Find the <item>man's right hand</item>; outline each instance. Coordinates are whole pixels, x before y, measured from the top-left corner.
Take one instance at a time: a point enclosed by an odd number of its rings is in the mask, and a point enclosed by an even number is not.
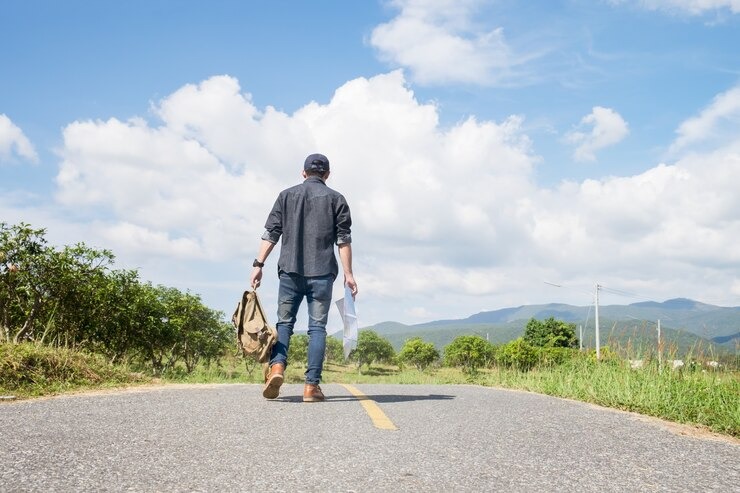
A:
[[[355,298],[358,292],[358,287],[353,275],[346,275],[345,273],[345,285],[350,288],[353,299]]]

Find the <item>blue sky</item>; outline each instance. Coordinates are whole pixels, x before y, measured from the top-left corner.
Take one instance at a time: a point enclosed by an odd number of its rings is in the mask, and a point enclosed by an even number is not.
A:
[[[363,326],[390,319],[411,323],[466,316],[479,311],[539,302],[590,303],[586,292],[597,282],[633,295],[604,300],[610,304],[685,296],[721,305],[739,305],[740,291],[740,201],[735,190],[740,178],[740,8],[737,0],[476,1],[244,2],[231,1],[61,2],[28,0],[0,2],[0,221],[46,227],[54,243],[84,242],[116,252],[119,267],[137,267],[145,279],[196,291],[213,307],[230,312],[246,282],[264,221],[276,193],[298,181],[302,157],[315,151],[328,154],[334,169],[329,185],[345,193],[353,212],[359,312]],[[273,303],[276,281],[265,279],[264,296]],[[265,276],[275,278],[273,257]],[[543,279],[574,288],[555,289]]]

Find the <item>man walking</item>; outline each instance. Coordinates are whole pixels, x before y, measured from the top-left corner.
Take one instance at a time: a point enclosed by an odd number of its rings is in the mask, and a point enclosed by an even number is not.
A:
[[[278,339],[272,350],[263,396],[268,399],[275,399],[283,382],[290,340],[293,332],[297,312],[305,296],[308,306],[308,357],[303,398],[303,402],[316,402],[325,400],[320,385],[326,342],[326,324],[332,296],[332,286],[339,272],[333,246],[337,244],[346,285],[355,297],[358,291],[352,270],[351,227],[350,209],[344,197],[324,184],[330,175],[329,160],[323,154],[311,154],[306,158],[302,174],[305,181],[280,193],[267,219],[258,255],[253,264],[251,286],[256,289],[261,281],[264,263],[277,242],[282,237],[278,268],[279,281],[277,330]]]

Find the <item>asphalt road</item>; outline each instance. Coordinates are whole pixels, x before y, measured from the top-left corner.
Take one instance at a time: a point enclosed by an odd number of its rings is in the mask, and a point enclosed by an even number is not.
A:
[[[356,385],[398,429],[377,429],[362,400],[340,385],[322,385],[329,399],[325,403],[302,404],[299,385],[285,385],[280,399],[265,401],[257,384],[160,387],[0,404],[0,491],[166,491],[322,491],[335,492],[436,491],[696,491],[739,492],[740,484],[740,442],[693,435],[651,419],[541,395],[472,386]]]

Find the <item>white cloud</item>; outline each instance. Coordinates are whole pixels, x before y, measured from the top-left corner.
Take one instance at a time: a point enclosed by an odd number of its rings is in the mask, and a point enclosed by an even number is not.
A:
[[[342,85],[327,104],[310,103],[289,116],[270,108],[259,112],[232,77],[214,77],[196,85],[187,85],[153,106],[154,112],[163,120],[155,126],[141,119],[73,122],[65,127],[56,198],[61,205],[99,220],[109,214],[112,219],[97,224],[96,235],[110,248],[144,256],[234,260],[252,256],[266,217],[278,191],[299,181],[302,160],[308,153],[322,151],[330,157],[334,168],[330,184],[345,193],[354,212],[356,241],[369,264],[393,251],[400,253],[389,262],[383,261],[389,268],[412,273],[395,283],[398,288],[422,292],[433,270],[445,282],[462,279],[464,291],[478,295],[496,290],[495,276],[482,275],[477,267],[511,248],[502,243],[472,256],[450,256],[448,251],[461,241],[490,242],[515,227],[507,217],[508,205],[531,190],[530,174],[535,160],[528,139],[521,132],[521,117],[512,117],[500,123],[469,119],[445,130],[439,126],[437,107],[417,102],[399,71],[367,79],[361,78]],[[431,271],[426,266],[445,260]]]
[[[701,111],[699,115],[688,119],[681,124],[676,132],[678,136],[669,150],[674,153],[694,144],[708,144],[715,145],[719,141],[736,138],[740,130],[740,85],[739,85],[715,97],[710,105]]]
[[[700,15],[708,12],[728,10],[734,13],[740,13],[740,0],[609,0],[612,4],[635,3],[649,10],[660,10],[672,12],[684,12],[693,15]]]
[[[361,292],[358,304],[363,325],[388,319],[448,318],[466,316],[484,306],[495,308],[567,297],[542,283],[545,279],[586,287],[598,282],[658,299],[682,295],[710,301],[733,291],[740,266],[740,198],[735,189],[740,180],[740,140],[737,135],[712,151],[681,157],[673,164],[660,164],[637,175],[564,183],[553,189],[538,188],[532,177],[540,158],[533,153],[519,115],[498,122],[469,119],[447,128],[439,125],[439,107],[417,101],[400,71],[368,78],[360,78],[344,83],[327,103],[311,102],[292,114],[256,108],[234,78],[222,76],[184,87],[153,105],[157,124],[139,119],[73,122],[65,127],[57,194],[60,216],[71,210],[87,227],[95,245],[112,249],[130,266],[152,261],[167,272],[182,272],[185,265],[207,264],[208,270],[180,274],[186,287],[244,284],[268,212],[279,190],[300,181],[301,160],[312,151],[328,154],[333,170],[329,184],[346,195],[354,217],[355,269]],[[579,142],[591,154],[626,133],[626,124],[612,109],[598,108],[583,121],[595,128]],[[274,276],[265,276],[266,303],[272,301]],[[585,305],[590,300],[579,293],[567,300]]]
[[[376,27],[371,34],[370,42],[378,51],[381,59],[401,67],[408,68],[414,80],[423,84],[468,83],[489,85],[510,79],[514,68],[528,61],[531,55],[515,55],[505,40],[503,29],[483,30],[478,28],[473,20],[475,13],[483,3],[479,0],[396,0],[390,3],[401,11],[396,18]]]
[[[572,131],[566,135],[566,141],[577,146],[574,153],[574,158],[579,161],[596,161],[595,151],[614,145],[624,139],[629,133],[628,125],[618,113],[612,109],[596,106],[589,115],[582,118],[579,126],[592,126],[590,132]]]
[[[730,290],[732,294],[733,295],[738,298],[740,298],[740,280],[737,280],[733,282],[733,283]]]
[[[38,156],[32,144],[19,127],[14,124],[8,116],[4,114],[0,114],[0,162],[11,159],[13,155],[17,156],[34,163],[38,162]]]
[[[110,226],[104,226],[98,234],[109,244],[116,245],[116,251],[122,253],[138,253],[143,251],[149,254],[182,259],[196,259],[202,257],[200,242],[196,239],[185,238],[171,239],[169,234],[165,231],[153,231],[137,225],[124,222]]]

